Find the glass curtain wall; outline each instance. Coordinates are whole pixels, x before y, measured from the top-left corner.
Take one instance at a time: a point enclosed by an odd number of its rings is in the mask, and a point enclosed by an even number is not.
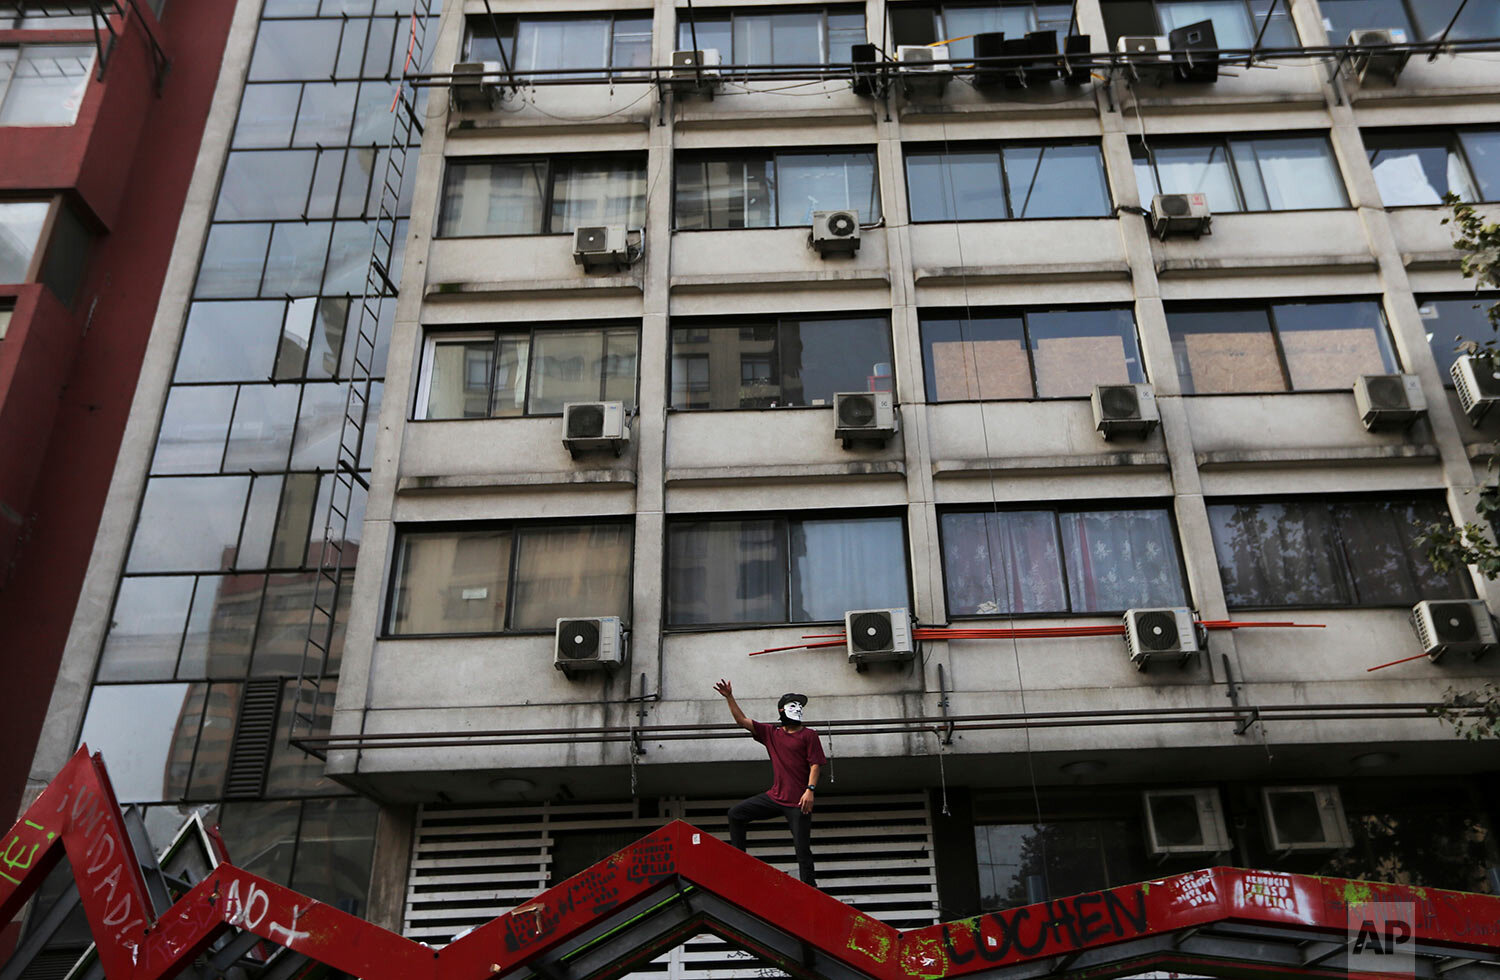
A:
[[[121,803],[147,803],[153,834],[169,834],[187,809],[216,809],[233,860],[357,914],[365,904],[377,809],[321,776],[321,763],[287,744],[294,682],[303,652],[359,318],[393,120],[391,109],[410,42],[412,0],[266,0],[225,168],[125,569],[85,719],[83,738],[105,754]],[[257,723],[277,730],[260,797],[223,800],[238,733],[258,711]],[[379,329],[369,418],[378,416],[394,298],[386,299]],[[358,556],[364,500],[357,487],[344,556]],[[352,569],[343,580],[330,673],[336,675]],[[399,281],[410,186],[404,188],[391,279]],[[319,714],[331,715],[333,683],[321,695]],[[367,422],[362,468],[371,457],[373,430]],[[265,710],[267,692],[280,692],[274,718]]]

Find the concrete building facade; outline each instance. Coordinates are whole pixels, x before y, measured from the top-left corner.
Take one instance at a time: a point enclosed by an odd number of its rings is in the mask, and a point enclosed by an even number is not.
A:
[[[1413,56],[1394,81],[1357,73],[1335,46],[1366,27],[1435,40],[1457,4],[1337,0],[844,5],[465,0],[433,21],[420,153],[412,151],[405,257],[365,435],[369,485],[352,584],[341,596],[340,663],[323,678],[332,723],[308,735],[327,763],[278,742],[260,783],[224,807],[226,832],[280,855],[295,887],[303,849],[350,872],[307,872],[371,916],[438,944],[675,815],[722,832],[724,805],[764,786],[763,750],[733,728],[713,682],[727,677],[749,713],[769,721],[783,691],[803,692],[832,761],[813,821],[825,889],[896,923],[930,922],[1215,863],[1496,891],[1494,747],[1460,739],[1422,707],[1494,680],[1498,655],[1424,658],[1409,615],[1420,600],[1500,597],[1479,575],[1431,569],[1416,535],[1427,522],[1471,518],[1497,423],[1465,414],[1449,379],[1455,339],[1489,330],[1442,221],[1441,194],[1500,198],[1500,74],[1477,40],[1500,38],[1488,7],[1462,15],[1447,37],[1473,47]],[[334,436],[352,279],[309,279],[301,243],[349,271],[368,242],[370,186],[346,214],[335,174],[361,173],[356,139],[302,142],[277,99],[307,100],[359,17],[402,25],[409,10],[275,10],[241,2],[216,102],[218,157],[199,162],[197,226],[180,232],[174,317],[160,316],[33,776],[45,781],[79,742],[140,764],[120,798],[176,809],[225,799],[252,693],[263,687],[288,736],[308,610]],[[1211,83],[1136,64],[975,88],[971,70],[894,75],[889,92],[854,92],[847,68],[765,79],[744,66],[847,65],[856,45],[948,45],[953,62],[972,57],[971,34],[1084,33],[1097,54],[1123,36],[1168,34],[1208,18],[1226,55]],[[1189,607],[1204,621],[1288,621],[1320,628],[1212,631],[1202,654],[1137,670],[1120,636],[923,639],[915,657],[856,670],[840,647],[748,655],[842,631],[845,611],[898,607],[922,625],[1003,629],[1117,625],[1127,609]],[[557,618],[621,617],[629,656],[616,670],[555,671]],[[1361,375],[1411,374],[1428,407],[1410,427],[1367,432],[1351,390]],[[1150,383],[1161,425],[1142,437],[1101,438],[1090,401],[1095,384]],[[568,452],[563,405],[621,402],[630,432],[620,452]],[[835,394],[891,391],[900,431],[880,443],[835,437]],[[1156,192],[1206,195],[1212,234],[1154,236],[1148,216]],[[723,62],[710,87],[654,85],[638,69],[669,64],[694,38]],[[837,209],[858,212],[859,250],[825,256],[810,246],[808,224]],[[579,268],[575,229],[626,228],[625,258],[616,268]],[[694,942],[660,961],[655,972],[749,968],[719,944]],[[451,65],[497,61],[492,104],[447,98]],[[794,863],[783,828],[763,824],[751,846],[782,867]],[[237,437],[233,418],[249,392],[268,404]],[[195,756],[168,747],[195,711]],[[1173,851],[1166,822],[1186,805],[1186,838]],[[401,26],[382,50],[384,76],[400,59]],[[220,426],[197,433],[218,397],[230,404]],[[374,865],[368,893],[351,868]]]

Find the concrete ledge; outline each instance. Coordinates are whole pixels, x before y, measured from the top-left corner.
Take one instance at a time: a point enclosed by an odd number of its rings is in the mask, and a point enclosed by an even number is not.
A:
[[[934,478],[970,476],[977,473],[1000,472],[1022,470],[1034,473],[1077,471],[1124,467],[1165,470],[1169,467],[1168,454],[1160,451],[1124,451],[1107,453],[1020,457],[1004,459],[978,459],[934,460],[932,468]]]
[[[1493,442],[1465,443],[1466,453],[1471,462],[1488,461],[1500,451],[1500,443]]]
[[[756,274],[752,281],[743,275],[715,274],[672,276],[669,281],[669,289],[676,292],[713,291],[717,292],[736,291],[762,292],[767,284],[779,283],[834,287],[868,284],[890,284],[888,268],[868,268],[816,270]]]
[[[828,124],[869,125],[876,120],[873,105],[857,105],[796,109],[785,111],[756,110],[728,113],[721,107],[713,112],[691,111],[678,111],[673,122],[676,127],[696,131],[755,128],[806,127]],[[766,94],[753,91],[725,93],[731,96]]]
[[[578,278],[560,279],[521,279],[504,281],[450,282],[428,283],[423,299],[430,302],[441,302],[444,296],[468,296],[502,294],[516,295],[527,294],[538,296],[561,293],[572,293],[583,290],[624,295],[643,292],[642,281],[632,276],[617,275],[607,276],[586,275],[580,272]]]
[[[904,478],[906,473],[905,463],[901,460],[860,460],[847,462],[753,466],[703,467],[667,467],[664,483],[669,486],[728,484],[741,485],[788,482],[801,483],[832,482],[864,477],[887,478]]]
[[[1037,279],[1050,279],[1055,281],[1112,279],[1126,280],[1131,277],[1130,265],[1124,261],[1042,264],[1022,264],[961,267],[919,267],[914,270],[914,282],[927,285],[949,285],[967,282],[997,282],[1011,280],[1033,281]]]
[[[1378,271],[1378,262],[1373,256],[1363,255],[1334,256],[1310,254],[1298,256],[1199,258],[1170,258],[1156,260],[1156,271],[1159,276],[1246,276],[1270,273],[1313,274],[1334,271],[1345,273]]]
[[[462,475],[419,475],[400,477],[396,491],[401,494],[424,493],[451,493],[480,492],[499,488],[530,487],[534,488],[610,484],[633,487],[637,481],[635,469],[582,469],[568,471],[535,473],[531,472]]]
[[[518,110],[503,110],[450,122],[446,131],[450,143],[451,155],[462,156],[467,154],[461,143],[468,137],[493,137],[503,130],[507,136],[524,135],[534,137],[553,135],[577,134],[579,125],[588,125],[590,135],[635,134],[648,131],[655,116],[655,100],[648,107],[634,106],[639,116],[619,115],[612,121],[581,119],[575,120],[553,116],[528,117],[523,113],[532,106],[525,104]],[[435,88],[434,92],[447,91]]]
[[[1493,99],[1495,92],[1493,87],[1426,86],[1419,82],[1415,85],[1402,83],[1386,88],[1365,89],[1349,81],[1346,75],[1346,90],[1349,101],[1356,107],[1386,106],[1435,107],[1450,105],[1472,106]],[[1426,63],[1426,55],[1413,56],[1413,62]]]
[[[954,102],[948,101],[916,102],[904,101],[896,111],[902,119],[928,117],[959,116],[971,119],[977,118],[1014,119],[1019,113],[1031,117],[1071,118],[1094,117],[1099,113],[1094,95],[1090,92],[1064,102],[1028,101],[1021,97],[990,102]],[[956,79],[949,86],[963,83]]]
[[[1301,106],[1322,111],[1326,104],[1322,90],[1277,92],[1265,91],[1237,94],[1222,91],[1228,76],[1216,83],[1219,88],[1196,95],[1185,96],[1178,94],[1182,87],[1180,83],[1166,88],[1173,94],[1160,97],[1136,98],[1134,104],[1152,111],[1152,116],[1212,113],[1228,108],[1239,109],[1260,106],[1283,108]]]
[[[1440,455],[1437,446],[1428,443],[1358,447],[1324,447],[1300,449],[1238,449],[1218,450],[1195,453],[1199,469],[1217,469],[1237,467],[1336,466],[1378,462],[1423,463],[1438,462]]]
[[[1437,251],[1411,252],[1403,252],[1401,258],[1403,265],[1409,269],[1457,269],[1462,253],[1455,249]]]

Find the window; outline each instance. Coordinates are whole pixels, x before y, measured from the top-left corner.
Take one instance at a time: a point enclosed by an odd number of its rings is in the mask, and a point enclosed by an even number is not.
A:
[[[999,31],[1010,37],[1017,37],[1033,31],[1050,30],[1062,36],[1069,34],[1072,17],[1072,4],[1068,2],[1036,2],[1022,0],[1015,2],[978,4],[966,3],[892,5],[889,9],[893,47],[903,45],[926,45],[947,41],[950,57],[956,60],[973,57],[973,34]]]
[[[830,151],[798,151],[731,152],[679,154],[676,170],[676,228],[680,230],[724,229],[811,226],[814,211],[856,209],[862,223],[879,222],[881,212],[874,150]]]
[[[852,60],[852,45],[865,42],[863,7],[830,7],[774,9],[752,8],[732,10],[678,10],[678,49],[686,50],[699,49],[717,49],[725,65],[761,66],[825,64],[849,64]]]
[[[645,222],[645,161],[643,156],[571,157],[520,159],[453,159],[449,160],[437,233],[443,237],[555,234],[570,233],[582,225],[620,225],[639,229]]]
[[[757,515],[732,518],[679,519],[669,523],[667,549],[667,625],[672,626],[829,622],[841,619],[847,610],[910,606],[904,522],[899,516],[844,515],[807,519],[775,515]]]
[[[1447,27],[1463,0],[1318,0],[1331,44],[1343,44],[1352,30],[1372,28],[1379,29],[1393,28],[1406,31],[1408,40],[1435,40]],[[1470,0],[1448,34],[1450,40],[1500,37],[1500,4]]]
[[[0,30],[34,29],[39,30],[63,30],[92,29],[95,22],[89,11],[95,4],[89,0],[0,0]],[[106,1],[100,15],[107,16],[116,12],[116,8]]]
[[[74,124],[91,76],[95,52],[92,45],[25,45],[18,47],[0,47],[0,126],[67,126]]]
[[[1382,201],[1388,207],[1441,204],[1444,196],[1451,193],[1469,202],[1500,200],[1500,130],[1434,130],[1407,129],[1398,131],[1365,131],[1364,140]]]
[[[1208,514],[1228,607],[1235,609],[1311,606],[1409,606],[1422,599],[1466,597],[1471,593],[1461,569],[1444,575],[1433,570],[1416,538],[1430,522],[1452,523],[1447,507],[1438,499],[1389,497],[1377,500],[1301,499],[1274,501],[1228,501],[1209,504]]]
[[[651,65],[652,17],[648,11],[548,16],[497,17],[475,16],[468,18],[464,60],[475,62],[491,61],[506,64],[518,72],[538,72],[526,76],[524,80],[589,77],[581,74],[548,75],[542,72],[555,69],[627,68]],[[495,40],[498,26],[500,43]]]
[[[1253,303],[1230,306],[1168,306],[1167,322],[1184,394],[1207,394],[1348,389],[1358,375],[1396,372],[1397,368],[1381,308],[1375,300],[1344,300],[1338,301]]]
[[[573,616],[629,616],[633,529],[625,523],[522,525],[481,529],[430,531],[404,530],[399,536],[386,631],[392,635],[479,634],[553,630],[557,618]]]
[[[0,283],[13,284],[29,281],[31,268],[47,217],[50,204],[45,201],[0,201]]]
[[[993,149],[978,148],[930,149],[919,146],[909,147],[906,154],[907,181],[912,222],[1106,216],[1112,213],[1100,147],[1096,141],[1043,144],[1015,144]]]
[[[1465,341],[1484,342],[1494,337],[1496,328],[1489,319],[1488,310],[1500,301],[1500,297],[1493,294],[1477,294],[1471,293],[1454,296],[1431,296],[1418,298],[1419,311],[1433,357],[1441,373],[1445,386],[1454,387],[1449,369],[1459,355],[1458,345]]]
[[[1319,135],[1229,139],[1135,142],[1131,148],[1141,200],[1147,204],[1156,193],[1204,193],[1213,212],[1269,211],[1347,207],[1348,201],[1326,136]]]
[[[1184,605],[1186,598],[1179,553],[1170,512],[1161,506],[1109,509],[1040,508],[1025,510],[950,510],[939,515],[949,617],[1044,614],[1120,613],[1129,608]]]
[[[1085,308],[1004,312],[981,312],[967,317],[960,311],[924,311],[921,315],[921,332],[928,401],[950,401],[1077,397],[1089,396],[1095,384],[1144,382],[1133,314],[1124,308]]]
[[[624,327],[522,328],[428,334],[418,395],[416,418],[430,420],[510,417],[560,414],[566,402],[604,400],[623,402],[628,412],[635,407],[639,329]]]
[[[9,326],[13,316],[13,308],[9,306],[0,306],[0,340],[4,340],[8,331]]]
[[[1101,6],[1111,50],[1119,36],[1164,35],[1180,28],[1206,20],[1212,20],[1216,44],[1219,49],[1250,49],[1254,44],[1264,24],[1265,30],[1260,42],[1263,48],[1297,47],[1299,42],[1288,8],[1290,4],[1278,0],[1103,0]]]
[[[770,317],[722,320],[707,324],[674,325],[671,335],[671,407],[675,409],[753,409],[789,406],[832,405],[834,392],[892,390],[892,342],[887,315],[858,317],[832,316]]]

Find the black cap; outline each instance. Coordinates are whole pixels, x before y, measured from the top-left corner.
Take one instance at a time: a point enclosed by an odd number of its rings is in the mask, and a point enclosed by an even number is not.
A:
[[[794,701],[801,703],[805,706],[810,699],[805,695],[791,692],[782,695],[778,702],[778,712],[788,703]]]

